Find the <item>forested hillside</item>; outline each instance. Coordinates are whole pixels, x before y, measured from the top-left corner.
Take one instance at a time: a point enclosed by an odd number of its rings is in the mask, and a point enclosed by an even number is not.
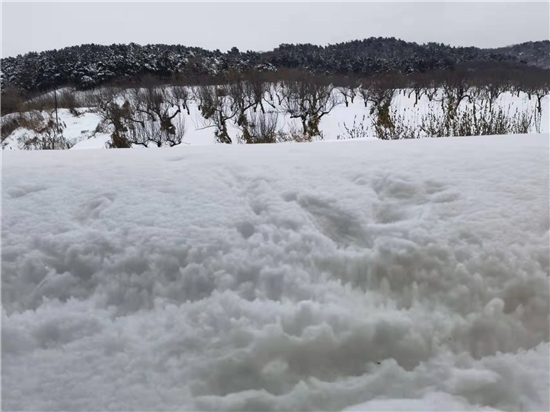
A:
[[[524,43],[500,48],[492,49],[491,52],[512,56],[525,63],[543,68],[550,68],[550,41],[546,40],[544,41],[528,42]]]
[[[160,44],[141,46],[137,44],[114,44],[109,46],[90,44],[4,58],[1,62],[2,76],[2,90],[13,87],[27,91],[41,91],[67,85],[85,89],[114,81],[119,82],[130,81],[148,74],[163,77],[181,75],[190,78],[197,76],[213,78],[231,71],[243,72],[256,71],[276,71],[282,68],[304,69],[320,74],[369,75],[392,72],[407,74],[451,69],[459,65],[488,62],[523,62],[543,67],[550,67],[548,50],[549,42],[532,42],[501,49],[486,50],[473,47],[453,47],[437,43],[419,44],[391,38],[370,38],[325,46],[306,44],[283,44],[269,52],[239,51],[236,47],[227,52],[205,50],[201,48]]]

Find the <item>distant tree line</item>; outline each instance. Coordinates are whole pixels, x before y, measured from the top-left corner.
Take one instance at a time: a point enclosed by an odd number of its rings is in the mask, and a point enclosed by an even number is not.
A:
[[[275,72],[281,69],[298,69],[321,75],[371,76],[389,73],[411,74],[455,69],[458,65],[485,63],[510,62],[522,62],[520,50],[527,50],[528,63],[548,67],[549,56],[548,49],[549,42],[524,43],[509,49],[486,50],[473,47],[455,47],[434,43],[429,43],[421,45],[392,38],[370,38],[325,46],[318,46],[310,44],[283,44],[269,52],[240,51],[234,48],[225,53],[218,50],[211,51],[200,48],[177,45],[161,45],[114,44],[109,46],[90,44],[4,58],[1,61],[1,78],[2,92],[14,88],[27,92],[47,91],[62,86],[70,86],[80,89],[90,89],[104,84],[135,82],[145,75],[152,75],[166,80],[175,75],[190,77],[208,77],[212,79],[230,72]]]
[[[528,42],[499,48],[487,49],[487,51],[494,53],[512,56],[518,59],[519,61],[542,68],[550,69],[550,41],[546,40],[547,41],[542,41]]]

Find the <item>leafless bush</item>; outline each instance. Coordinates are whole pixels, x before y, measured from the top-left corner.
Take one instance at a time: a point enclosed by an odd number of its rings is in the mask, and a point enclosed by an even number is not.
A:
[[[462,101],[466,99],[471,103],[473,102],[472,85],[469,81],[469,79],[464,72],[450,72],[447,76],[442,86],[444,95],[441,101],[442,108],[449,122],[452,122],[457,115],[458,109]]]
[[[127,136],[128,128],[128,118],[131,117],[131,110],[129,102],[125,101],[123,105],[119,105],[116,101],[111,101],[100,111],[104,122],[108,124],[113,130],[111,136],[111,142],[107,143],[109,148],[130,148],[131,144]]]
[[[68,109],[73,115],[78,116],[80,115],[77,109],[85,106],[85,100],[78,98],[74,90],[70,89],[64,89],[62,90],[57,90],[40,95],[26,101],[22,107],[22,110],[27,111],[37,110],[38,111],[49,111],[53,110],[57,107],[59,109]]]
[[[225,87],[227,104],[230,105],[230,113],[234,113],[235,119],[234,118],[235,123],[241,130],[243,134],[242,139],[247,142],[252,142],[254,138],[251,128],[253,127],[248,116],[247,111],[257,105],[252,90],[251,84],[243,80],[242,74],[232,73],[227,77],[228,83]]]
[[[125,102],[121,105],[114,99],[121,94],[107,91],[96,95],[99,103],[99,108],[105,123],[109,125],[113,131],[111,137],[110,147],[117,148],[126,148],[135,145],[141,145],[146,147],[151,143],[158,147],[167,146],[173,146],[182,143],[186,130],[185,123],[181,109],[186,109],[189,96],[184,88],[177,87],[170,90],[165,86],[146,80],[143,87],[135,87],[128,90]]]
[[[277,111],[278,107],[282,105],[282,98],[283,82],[276,81],[270,84],[270,87],[268,87],[265,96],[264,101],[270,106]]]
[[[345,106],[348,107],[350,103],[354,104],[354,100],[357,95],[357,88],[360,83],[356,78],[350,77],[340,77],[336,76],[331,78],[333,84],[341,95],[343,99]]]
[[[511,85],[507,80],[504,73],[499,70],[495,70],[488,76],[481,79],[477,79],[476,85],[479,91],[479,97],[486,101],[491,109],[494,104],[501,94],[507,91],[511,90]]]
[[[274,111],[266,113],[256,113],[252,112],[247,126],[247,133],[242,135],[239,139],[240,142],[249,144],[262,143],[276,143],[281,133],[278,126],[278,114]]]
[[[58,108],[64,108],[69,109],[73,115],[77,113],[76,109],[83,106],[82,102],[76,95],[74,91],[65,89],[59,93],[58,100]]]
[[[319,125],[322,117],[328,114],[335,107],[341,103],[339,98],[333,91],[333,85],[319,78],[315,78],[307,75],[301,75],[298,79],[283,82],[280,89],[281,97],[281,106],[284,112],[292,118],[300,119],[302,126],[302,133],[306,140],[310,141],[314,138],[322,139],[322,134],[319,129]]]
[[[527,111],[519,111],[518,108],[513,116],[512,124],[510,129],[511,133],[518,134],[526,134],[530,132],[533,128],[537,133],[541,133],[540,126],[540,122],[541,118],[533,114],[530,115]]]
[[[368,127],[366,121],[366,115],[363,115],[361,121],[357,122],[357,115],[355,115],[352,125],[348,127],[344,121],[343,123],[343,127],[345,131],[343,134],[337,135],[337,140],[355,139],[360,138],[365,138],[369,136],[369,132]]]
[[[108,105],[116,99],[122,93],[122,89],[115,87],[111,86],[109,87],[104,87],[92,91],[88,91],[84,96],[83,102],[85,106],[89,107],[93,107],[97,108],[100,112],[106,110]]]
[[[13,131],[20,127],[20,121],[18,117],[12,117],[10,118],[5,118],[7,119],[2,118],[0,125],[0,133],[2,143]]]
[[[408,77],[408,83],[406,86],[409,90],[408,98],[409,98],[414,94],[415,99],[414,106],[418,104],[424,95],[431,103],[435,99],[443,81],[443,77],[439,73],[435,73],[414,73]]]
[[[536,108],[538,117],[542,117],[542,99],[550,93],[550,83],[548,71],[533,68],[529,74],[517,85],[518,89],[528,94],[530,100],[533,96],[536,100]]]
[[[57,123],[52,113],[44,114],[36,111],[25,113],[18,118],[19,122],[19,126],[25,128],[25,132],[19,138],[17,142],[20,149],[25,150],[62,150],[70,148],[71,144],[63,136],[64,123]]]
[[[199,110],[205,121],[204,127],[215,127],[215,137],[219,143],[231,144],[232,140],[228,133],[227,122],[235,116],[236,112],[235,106],[231,104],[231,100],[228,96],[228,86],[221,86],[198,86],[194,88],[194,95],[198,105]]]
[[[173,132],[169,133],[164,129],[159,121],[153,121],[133,122],[128,125],[128,141],[132,144],[140,145],[147,147],[151,143],[159,147],[167,146],[172,147],[182,143],[186,132],[186,126],[184,118],[181,116],[173,121]]]
[[[420,130],[408,120],[406,115],[396,113],[398,109],[388,110],[385,120],[380,122],[380,117],[375,118],[373,125],[374,134],[378,139],[385,140],[415,139],[420,137]]]
[[[182,108],[187,111],[188,116],[190,113],[189,106],[189,102],[192,97],[191,93],[188,87],[184,86],[172,86],[172,94],[174,99],[177,104],[181,104]]]
[[[305,142],[309,142],[310,140],[309,136],[304,135],[302,130],[291,124],[288,131],[289,132],[279,131],[277,138],[277,142],[296,142],[300,143]]]
[[[270,83],[265,80],[266,77],[264,73],[261,73],[257,71],[252,71],[247,77],[247,81],[250,85],[250,90],[254,102],[253,111],[256,112],[258,107],[259,106],[263,114],[267,113],[266,112],[263,102],[265,101],[267,93],[270,88]]]
[[[426,137],[443,137],[450,136],[450,130],[444,116],[440,114],[434,112],[430,112],[422,117],[421,122],[419,126],[421,131],[425,134]]]
[[[528,133],[535,125],[534,114],[530,114],[526,111],[521,111],[518,109],[512,114],[502,108],[489,105],[490,104],[480,105],[473,104],[468,106],[462,107],[457,111],[455,116],[450,120],[445,113],[437,113],[431,112],[422,117],[420,126],[420,130],[428,137],[469,136],[514,134],[519,133]]]
[[[42,94],[34,97],[24,102],[21,108],[21,111],[26,112],[35,110],[40,112],[50,110],[55,110],[55,100],[53,95],[46,94]]]
[[[150,83],[146,83],[143,87],[136,87],[130,90],[130,103],[135,114],[140,114],[153,121],[159,121],[163,130],[169,133],[173,132],[173,127],[171,120],[181,112],[181,108],[178,99],[170,92],[166,86],[156,86]]]
[[[22,110],[25,100],[23,93],[18,89],[14,87],[8,87],[10,88],[3,89],[1,93],[1,115],[4,116],[10,113],[19,112]]]
[[[391,112],[391,106],[395,93],[394,79],[387,76],[381,76],[362,81],[359,92],[364,101],[365,107],[371,102],[369,111],[372,121],[374,131],[377,136],[382,139],[389,139],[391,134],[395,133],[395,126]]]

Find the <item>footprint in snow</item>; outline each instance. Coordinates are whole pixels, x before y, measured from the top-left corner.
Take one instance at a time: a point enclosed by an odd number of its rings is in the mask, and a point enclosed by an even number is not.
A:
[[[91,219],[96,219],[100,218],[104,211],[113,203],[115,199],[115,195],[109,193],[94,198],[86,202],[82,205],[78,214],[77,215],[77,220],[84,221]]]
[[[6,193],[12,198],[17,198],[26,196],[33,193],[45,190],[47,190],[47,186],[37,185],[32,185],[30,186],[23,186],[10,188],[6,190]]]

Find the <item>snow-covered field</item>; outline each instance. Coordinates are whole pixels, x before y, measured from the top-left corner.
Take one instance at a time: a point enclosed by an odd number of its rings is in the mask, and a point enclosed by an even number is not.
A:
[[[67,125],[62,134],[73,145],[72,150],[97,148],[103,150],[110,139],[109,132],[93,133],[101,119],[95,107],[77,109],[83,114],[77,118],[66,109],[59,110],[60,123]],[[370,103],[365,108],[364,101],[357,95],[353,102],[349,102],[349,108],[344,105],[343,101],[321,120],[320,128],[325,140],[337,140],[339,136],[345,139],[346,130],[363,123],[368,138],[375,139],[375,134],[371,124],[372,119],[369,115]],[[414,125],[417,130],[422,117],[429,113],[439,113],[441,102],[431,101],[424,95],[415,106],[414,94],[409,90],[397,90],[392,103],[392,110],[404,118],[406,124]],[[186,126],[186,134],[183,141],[184,145],[212,145],[216,143],[213,127],[208,127],[207,123],[198,110],[196,102],[192,100],[189,104],[190,114],[184,111],[175,118],[175,122],[182,121]],[[511,117],[517,112],[525,112],[530,115],[535,113],[536,100],[533,96],[530,100],[525,92],[518,95],[506,92],[499,97],[495,104]],[[278,125],[281,130],[287,132],[292,128],[301,130],[299,119],[291,119],[275,101],[275,110],[266,104],[267,110],[273,110],[278,112]],[[17,150],[20,146],[19,139],[34,133],[20,127],[12,133],[2,144],[5,150]],[[547,96],[542,99],[542,117],[540,121],[540,132],[545,133],[550,132],[550,125],[549,108],[550,98]],[[234,143],[242,132],[236,125],[234,119],[228,122],[228,131]],[[469,103],[465,99],[460,107],[468,107]],[[341,100],[341,93],[335,90],[334,95]],[[77,96],[83,97],[85,92],[77,92]],[[119,103],[122,104],[123,98],[119,96]],[[156,148],[155,144],[150,144],[150,148]],[[535,126],[530,132],[535,133]]]
[[[242,146],[181,147],[151,151],[138,150],[30,152],[3,152],[2,174],[2,409],[47,411],[282,410],[469,410],[541,411],[549,408],[549,135],[545,134],[385,142],[363,141]]]

